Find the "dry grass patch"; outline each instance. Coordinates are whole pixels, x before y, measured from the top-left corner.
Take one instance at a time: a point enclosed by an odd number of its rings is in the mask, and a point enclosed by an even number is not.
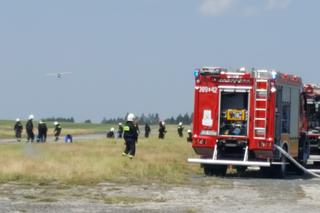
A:
[[[4,182],[9,181],[26,181],[48,183],[55,181],[68,184],[93,184],[106,181],[128,183],[187,183],[192,173],[199,173],[199,168],[194,166],[189,165],[186,161],[187,157],[193,155],[193,151],[190,145],[185,142],[185,139],[181,139],[173,136],[161,141],[154,137],[147,139],[140,139],[137,145],[137,150],[136,157],[132,160],[120,155],[123,149],[123,140],[109,140],[105,139],[71,144],[58,143],[36,144],[4,144],[0,145],[0,181]]]

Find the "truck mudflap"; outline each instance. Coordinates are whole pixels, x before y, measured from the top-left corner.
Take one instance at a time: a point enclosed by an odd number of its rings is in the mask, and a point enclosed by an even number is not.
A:
[[[225,165],[244,166],[253,166],[266,167],[270,167],[272,163],[273,164],[279,164],[279,163],[267,161],[249,161],[248,158],[248,147],[245,148],[245,152],[243,160],[233,160],[217,159],[217,154],[218,156],[217,149],[218,151],[217,146],[216,144],[214,148],[213,157],[211,158],[188,158],[187,162],[188,161],[190,163],[209,164],[218,165]]]

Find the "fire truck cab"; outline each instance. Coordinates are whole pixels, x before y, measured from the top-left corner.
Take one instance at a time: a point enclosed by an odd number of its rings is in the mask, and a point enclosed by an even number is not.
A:
[[[301,78],[275,71],[263,70],[256,70],[248,71],[243,68],[233,71],[218,67],[204,67],[195,71],[195,87],[193,129],[193,141],[192,146],[196,154],[200,155],[200,158],[189,158],[188,162],[201,164],[206,175],[225,175],[228,165],[234,165],[238,171],[243,171],[249,166],[256,166],[269,171],[280,177],[285,175],[287,164],[286,158],[275,149],[274,144],[278,145],[287,151],[292,156],[301,162],[305,162],[308,157],[303,121],[304,113],[301,93],[303,88]]]

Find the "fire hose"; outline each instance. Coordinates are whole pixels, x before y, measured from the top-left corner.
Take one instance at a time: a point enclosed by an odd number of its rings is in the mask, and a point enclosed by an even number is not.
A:
[[[298,162],[293,158],[283,149],[279,146],[278,145],[274,145],[279,152],[283,155],[290,161],[294,164],[300,169],[305,172],[305,173],[315,177],[320,178],[320,175],[319,175],[312,171],[307,169],[304,167]]]

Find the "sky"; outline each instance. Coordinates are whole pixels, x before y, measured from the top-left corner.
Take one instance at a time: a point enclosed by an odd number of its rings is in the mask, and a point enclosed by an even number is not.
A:
[[[320,16],[320,1],[316,0],[136,0],[56,0],[52,1],[34,0],[0,0],[0,92],[1,96],[0,119],[26,119],[29,114],[34,114],[36,119],[51,117],[73,117],[79,122],[89,119],[98,123],[104,118],[123,117],[128,111],[137,114],[159,113],[162,119],[182,113],[192,113],[193,107],[194,69],[203,66],[219,66],[235,69],[244,66],[248,68],[268,68],[301,76],[304,82],[319,82],[320,32],[319,24]],[[60,79],[45,74],[56,72],[73,72]]]

